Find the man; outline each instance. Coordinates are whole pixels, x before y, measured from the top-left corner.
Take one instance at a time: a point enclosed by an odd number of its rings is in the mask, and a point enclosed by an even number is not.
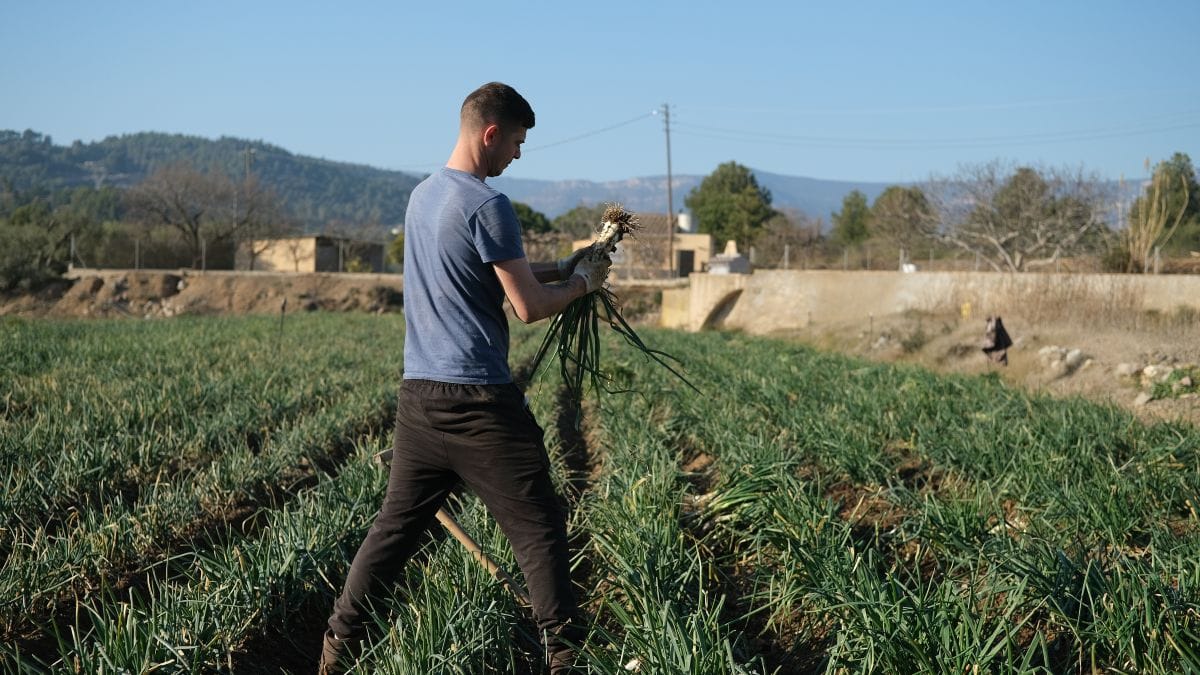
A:
[[[461,106],[459,138],[446,166],[415,187],[410,198],[405,221],[405,366],[397,413],[388,486],[381,509],[353,561],[342,593],[335,603],[323,645],[321,673],[341,673],[352,663],[371,601],[392,585],[451,490],[461,480],[481,498],[511,543],[527,583],[552,674],[569,673],[574,654],[568,644],[580,640],[578,609],[571,584],[565,519],[554,491],[542,433],[513,380],[507,363],[509,336],[503,301],[507,296],[517,317],[528,323],[557,314],[575,299],[600,289],[611,263],[582,260],[578,253],[556,262],[530,263],[524,256],[519,223],[509,199],[483,182],[502,173],[520,154],[528,130],[534,126],[534,113],[526,100],[510,86],[492,82],[471,93]]]

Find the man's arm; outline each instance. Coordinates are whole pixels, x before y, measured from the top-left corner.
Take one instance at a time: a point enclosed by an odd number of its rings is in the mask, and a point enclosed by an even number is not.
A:
[[[493,263],[498,278],[518,318],[525,323],[532,323],[560,312],[572,301],[587,293],[587,283],[582,277],[572,276],[563,284],[546,284],[541,279],[555,281],[560,277],[556,263],[536,263],[532,266],[525,257]]]
[[[551,262],[529,262],[530,266],[537,281],[543,283],[548,283],[558,281],[565,281],[570,278],[576,266],[591,249],[586,246],[572,252],[567,256],[559,260]]]
[[[560,271],[557,263],[552,261],[550,262],[530,262],[529,264],[535,279],[542,284],[566,280],[560,276]]]

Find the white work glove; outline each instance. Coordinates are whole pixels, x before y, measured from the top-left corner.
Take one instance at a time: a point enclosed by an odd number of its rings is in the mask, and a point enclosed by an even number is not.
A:
[[[581,277],[585,281],[587,289],[587,293],[595,292],[601,288],[606,278],[612,263],[607,257],[599,260],[582,259],[575,266],[573,276]]]
[[[591,247],[584,247],[563,258],[559,259],[556,263],[560,281],[566,281],[571,277],[577,264],[589,251]]]

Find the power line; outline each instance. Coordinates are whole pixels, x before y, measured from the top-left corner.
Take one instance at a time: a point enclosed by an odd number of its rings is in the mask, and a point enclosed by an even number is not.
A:
[[[940,105],[899,106],[884,108],[812,108],[686,105],[676,107],[689,111],[705,111],[733,113],[812,115],[832,115],[837,116],[954,113],[1053,107],[1068,105],[1093,104],[1116,101],[1143,101],[1147,95],[1173,91],[1173,89],[1161,88],[1143,91],[1131,91],[1101,96],[1039,99],[1016,101],[1002,101]]]
[[[646,118],[654,116],[658,111],[651,111],[617,123],[564,139],[545,144],[521,149],[522,154],[546,149],[578,141],[629,125]],[[445,162],[428,162],[426,163],[401,165],[398,169],[413,169],[436,168],[442,166]]]
[[[1133,136],[1200,127],[1200,121],[1190,121],[1186,123],[1154,126],[1143,124],[1122,127],[1067,131],[1060,131],[1008,136],[908,139],[892,138],[863,138],[795,135],[715,127],[676,122],[677,133],[695,137],[751,143],[767,143],[816,147],[872,149],[949,148],[967,148],[1073,142]]]
[[[654,112],[647,112],[630,119],[598,129],[557,141],[537,146],[522,150],[522,153],[532,152],[562,145],[584,139],[623,127],[654,115]]]

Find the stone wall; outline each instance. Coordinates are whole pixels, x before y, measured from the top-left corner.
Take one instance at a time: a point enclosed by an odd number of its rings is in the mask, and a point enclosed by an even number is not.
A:
[[[1022,274],[979,272],[789,271],[767,270],[748,275],[691,275],[689,287],[664,291],[662,325],[696,331],[709,324],[759,334],[826,326],[833,327],[911,311],[969,313],[978,317],[992,314],[1019,315],[1032,319],[1057,318],[1070,314],[1084,320],[1098,320],[1121,313],[1153,311],[1170,312],[1182,306],[1200,311],[1200,275]]]

